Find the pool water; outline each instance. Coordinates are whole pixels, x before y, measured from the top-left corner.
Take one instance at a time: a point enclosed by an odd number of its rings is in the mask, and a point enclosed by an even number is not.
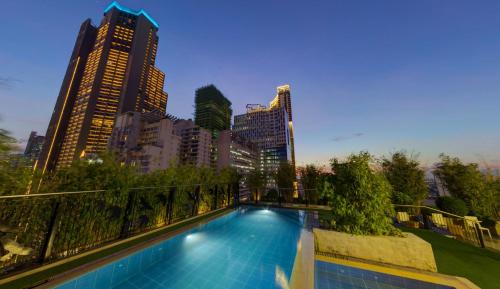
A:
[[[343,265],[316,260],[315,265],[315,288],[318,289],[374,289],[454,289],[453,287],[416,280],[387,274],[361,269]]]
[[[304,224],[304,215],[302,211],[278,209],[263,209],[242,207],[236,211],[147,248],[71,280],[55,288],[62,289],[112,289],[117,288],[129,289],[146,288],[150,289],[171,288],[194,288],[198,289],[211,288],[282,288],[290,280],[301,230]]]

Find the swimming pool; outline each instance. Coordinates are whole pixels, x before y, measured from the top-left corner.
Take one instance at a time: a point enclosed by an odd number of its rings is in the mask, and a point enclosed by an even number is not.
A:
[[[331,289],[455,289],[454,287],[432,283],[376,272],[339,264],[320,261],[317,260],[315,266],[315,288],[318,289],[326,288]]]
[[[188,288],[282,288],[280,284],[289,282],[291,276],[301,230],[304,224],[304,212],[295,210],[275,209],[263,209],[243,207],[233,212],[140,251],[59,285],[57,289],[97,289]]]

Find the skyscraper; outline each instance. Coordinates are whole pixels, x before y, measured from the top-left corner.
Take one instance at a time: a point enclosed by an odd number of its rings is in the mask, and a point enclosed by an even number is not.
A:
[[[269,107],[272,109],[279,107],[284,107],[287,113],[288,117],[289,135],[290,133],[291,164],[295,169],[295,162],[294,139],[294,134],[292,113],[291,96],[290,87],[287,83],[286,85],[278,86],[277,89],[277,93],[274,99],[270,103]]]
[[[158,23],[143,10],[135,11],[113,2],[104,11],[104,16],[98,28],[94,27],[88,18],[81,26],[76,42],[46,135],[47,139],[37,166],[44,171],[66,166],[75,160],[88,154],[95,154],[106,149],[117,115],[130,111],[147,112],[155,111],[165,114],[168,95],[163,90],[165,74],[155,67],[155,62],[158,43]]]
[[[270,172],[275,171],[282,162],[288,162],[295,168],[295,163],[293,141],[293,131],[291,105],[290,89],[288,85],[278,87],[277,94],[267,107],[259,104],[247,105],[247,110],[246,114],[235,116],[233,130],[235,134],[256,144],[260,152],[260,169]]]
[[[195,97],[195,124],[211,131],[213,136],[216,137],[218,132],[230,129],[232,112],[231,103],[214,85],[207,85],[209,86],[202,87],[196,90]]]

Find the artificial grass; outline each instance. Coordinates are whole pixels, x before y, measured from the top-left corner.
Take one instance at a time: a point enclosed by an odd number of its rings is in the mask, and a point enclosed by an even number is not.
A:
[[[464,277],[468,279],[483,289],[498,289],[500,285],[500,281],[499,277],[500,271],[500,253],[477,247],[468,244],[454,239],[443,236],[431,231],[420,229],[402,228],[403,231],[410,232],[429,242],[432,246],[439,274],[440,273]]]
[[[194,218],[181,223],[176,224],[172,226],[148,235],[135,239],[89,255],[74,260],[42,271],[26,276],[5,284],[0,285],[1,289],[21,289],[30,288],[45,283],[48,279],[64,272],[105,257],[126,249],[157,237],[164,234],[177,230],[181,228],[200,221],[225,212],[232,209],[228,209],[212,212],[205,215]]]

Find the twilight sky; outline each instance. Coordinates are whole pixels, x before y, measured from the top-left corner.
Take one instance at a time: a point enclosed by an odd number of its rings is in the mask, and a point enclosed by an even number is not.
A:
[[[442,151],[466,160],[500,165],[500,1],[460,1],[456,0],[384,1],[307,1],[263,0],[241,1],[228,0],[202,1],[137,1],[121,0],[120,4],[136,9],[143,8],[160,24],[157,66],[167,74],[165,89],[169,94],[167,112],[186,118],[193,116],[194,89],[212,82],[231,100],[235,114],[243,113],[247,103],[267,103],[274,97],[276,86],[286,83],[291,85],[298,162],[324,164],[333,156],[342,157],[352,152],[367,150],[380,156],[401,149],[420,153],[419,159],[425,164],[431,164]],[[80,24],[89,17],[98,25],[104,9],[111,1],[20,1],[6,0],[1,2],[0,33],[0,127],[10,130],[16,138],[26,139],[32,129],[44,135]]]

